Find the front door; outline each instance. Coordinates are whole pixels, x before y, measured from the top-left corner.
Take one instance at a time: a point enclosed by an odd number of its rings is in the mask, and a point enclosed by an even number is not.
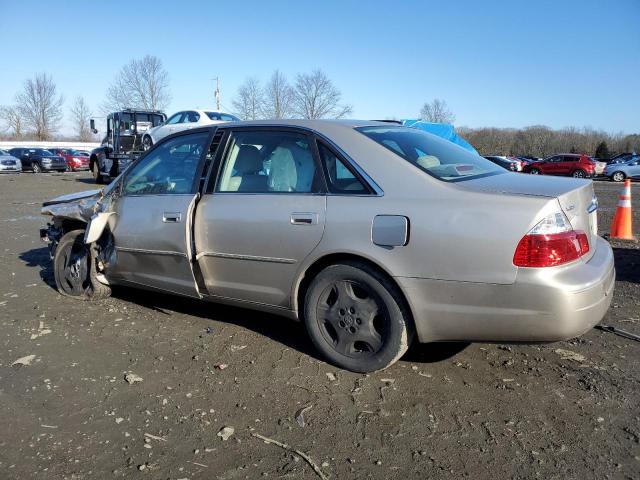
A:
[[[186,112],[178,112],[170,117],[163,125],[158,128],[155,134],[156,140],[157,141],[171,134],[176,132],[176,129],[183,120]]]
[[[197,208],[194,234],[197,257],[208,293],[212,295],[290,308],[291,287],[302,262],[320,242],[324,230],[326,198],[323,192],[323,178],[308,135],[291,130],[250,130],[238,128],[231,130],[213,191],[204,195]]]
[[[117,259],[114,266],[107,271],[109,277],[186,295],[197,296],[191,261],[191,215],[198,193],[198,188],[205,158],[208,153],[209,132],[183,134],[160,144],[129,169],[122,181],[122,196],[117,199],[114,210],[117,216],[113,232]]]

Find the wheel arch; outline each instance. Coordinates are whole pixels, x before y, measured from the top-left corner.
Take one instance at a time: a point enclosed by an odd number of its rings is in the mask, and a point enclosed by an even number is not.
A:
[[[373,260],[364,256],[355,253],[339,252],[332,252],[324,255],[316,259],[304,269],[297,279],[291,301],[293,309],[297,314],[298,320],[303,320],[304,309],[299,308],[303,305],[305,295],[312,280],[319,272],[330,265],[352,261],[363,263],[367,265],[388,279],[395,287],[401,295],[400,299],[410,316],[411,325],[415,325],[411,304],[401,286],[387,270]]]

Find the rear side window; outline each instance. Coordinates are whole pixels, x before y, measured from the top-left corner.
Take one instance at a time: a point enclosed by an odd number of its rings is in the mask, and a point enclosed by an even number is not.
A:
[[[326,146],[322,142],[318,142],[318,149],[322,165],[326,175],[328,189],[330,193],[339,194],[366,194],[370,193],[369,189],[365,186],[347,166],[344,161]]]
[[[232,133],[229,140],[221,174],[216,191],[231,193],[319,193],[322,189],[322,181],[306,135],[291,132],[275,131],[239,131]]]
[[[419,169],[436,178],[445,181],[460,181],[487,176],[506,173],[504,169],[496,165],[479,155],[438,137],[416,129],[405,127],[388,127],[376,126],[355,128],[367,137],[386,148]]]

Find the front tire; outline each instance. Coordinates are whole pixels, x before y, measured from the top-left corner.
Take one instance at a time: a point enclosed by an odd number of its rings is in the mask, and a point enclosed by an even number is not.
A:
[[[304,303],[304,322],[312,342],[319,352],[330,362],[342,368],[361,373],[372,372],[386,368],[398,360],[407,350],[413,335],[413,326],[409,311],[400,292],[390,279],[365,263],[357,262],[348,262],[329,266],[320,272],[312,281],[306,293]]]
[[[84,243],[84,230],[75,230],[67,233],[62,237],[57,246],[54,258],[54,276],[57,289],[63,295],[82,300],[106,298],[110,295],[111,291],[110,287],[101,283],[97,279],[97,261],[95,251],[88,245]]]
[[[100,185],[104,184],[104,179],[100,173],[99,169],[99,165],[98,162],[94,162],[92,172],[94,177],[95,183]]]
[[[619,171],[616,172],[615,171],[611,177],[611,179],[615,182],[620,182],[624,181],[626,177],[624,173]]]
[[[143,150],[146,151],[150,150],[151,149],[153,145],[153,141],[150,136],[149,137],[148,135],[143,138]]]

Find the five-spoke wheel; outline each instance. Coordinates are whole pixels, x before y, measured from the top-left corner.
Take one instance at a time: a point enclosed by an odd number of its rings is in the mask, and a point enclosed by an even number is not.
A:
[[[393,282],[383,274],[365,263],[351,262],[328,266],[311,281],[305,298],[304,319],[310,336],[314,344],[327,359],[338,366],[357,372],[368,372],[383,369],[397,360],[407,350],[412,332],[412,325],[402,296]]]

